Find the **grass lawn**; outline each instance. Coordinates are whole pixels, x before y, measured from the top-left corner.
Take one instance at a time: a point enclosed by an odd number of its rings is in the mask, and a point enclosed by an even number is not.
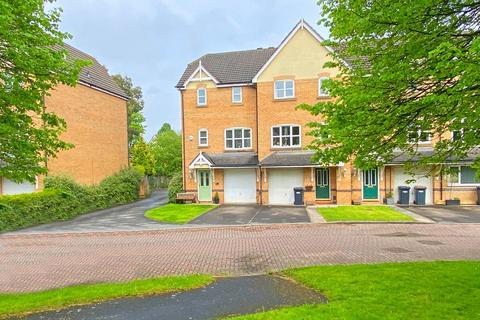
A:
[[[74,305],[87,304],[129,296],[143,296],[171,292],[188,290],[205,286],[213,281],[212,276],[200,275],[193,275],[191,276],[181,276],[163,277],[141,280],[137,280],[125,283],[109,283],[74,286],[38,292],[15,294],[0,294],[0,318],[6,318],[7,316],[18,315],[35,312],[59,309]]]
[[[328,304],[308,305],[297,307],[289,307],[241,317],[233,318],[239,320],[273,319],[277,320],[290,319],[412,319],[420,320],[427,319],[480,319],[480,262],[433,262],[366,265],[323,266],[289,270],[284,273],[294,279],[325,294],[329,300]]]
[[[151,209],[145,212],[145,217],[154,220],[161,222],[174,223],[179,224],[183,224],[188,222],[212,209],[217,207],[217,205],[209,205],[187,204],[173,204],[171,203],[166,205],[159,207]]]
[[[344,206],[332,207],[318,208],[317,211],[324,217],[327,222],[344,221],[414,221],[414,219],[387,206],[378,205],[376,206],[369,206],[362,205],[358,206]]]

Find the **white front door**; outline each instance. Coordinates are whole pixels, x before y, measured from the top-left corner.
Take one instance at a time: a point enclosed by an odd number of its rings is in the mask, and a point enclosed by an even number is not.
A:
[[[256,203],[256,169],[224,169],[224,203]]]
[[[293,188],[298,187],[303,187],[303,169],[268,169],[268,180],[269,200],[269,204],[292,205],[294,204],[294,192]]]
[[[12,195],[26,193],[31,193],[35,191],[35,184],[33,184],[29,182],[17,183],[13,181],[7,179],[3,177],[2,180],[2,194],[5,195]]]
[[[394,196],[395,204],[399,199],[398,186],[410,186],[410,194],[409,201],[412,205],[414,201],[414,186],[422,186],[426,187],[425,202],[428,206],[429,205],[433,204],[433,199],[432,195],[433,189],[432,177],[425,177],[423,172],[418,171],[414,171],[414,176],[411,175],[404,171],[403,166],[394,167],[393,173],[394,175]],[[417,180],[409,184],[406,182],[413,179]]]

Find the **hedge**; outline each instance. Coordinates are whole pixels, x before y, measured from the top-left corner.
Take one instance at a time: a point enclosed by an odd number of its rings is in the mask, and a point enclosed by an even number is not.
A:
[[[0,231],[11,231],[40,224],[70,219],[85,213],[131,202],[137,200],[142,177],[140,173],[133,169],[124,169],[118,173],[104,179],[99,185],[91,186],[80,185],[70,178],[66,177],[46,177],[45,182],[45,189],[40,192],[16,195],[0,196]]]
[[[174,203],[176,202],[176,197],[177,193],[179,193],[183,192],[183,179],[182,172],[176,172],[172,177],[169,183],[168,188],[168,196],[169,202]]]

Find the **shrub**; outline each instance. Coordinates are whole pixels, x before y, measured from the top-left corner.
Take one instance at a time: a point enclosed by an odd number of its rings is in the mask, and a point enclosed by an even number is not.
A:
[[[169,183],[168,188],[168,196],[169,202],[174,203],[176,202],[176,197],[177,193],[181,193],[183,190],[183,179],[182,172],[178,172],[173,175]]]
[[[97,186],[84,186],[77,183],[72,178],[61,176],[50,176],[45,178],[45,190],[36,193],[4,196],[0,196],[0,231],[9,231],[44,223],[70,219],[82,214],[134,201],[138,198],[140,183],[142,177],[140,173],[133,169],[126,169],[105,179]]]

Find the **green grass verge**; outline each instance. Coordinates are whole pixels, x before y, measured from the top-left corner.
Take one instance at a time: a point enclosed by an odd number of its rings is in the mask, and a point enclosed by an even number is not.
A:
[[[145,212],[145,217],[157,221],[170,223],[183,224],[188,222],[212,209],[217,207],[217,205],[208,205],[186,204],[168,204],[163,206],[151,209]]]
[[[213,282],[213,277],[205,275],[192,275],[190,276],[181,276],[163,277],[133,281],[124,283],[106,283],[87,285],[81,285],[62,288],[38,292],[14,294],[0,294],[0,320],[9,316],[17,316],[29,313],[60,309],[75,305],[82,305],[87,304],[124,297],[135,296],[143,296],[170,292],[183,291],[201,287]]]
[[[323,266],[289,270],[284,273],[294,279],[325,294],[329,300],[328,304],[308,305],[297,307],[288,307],[261,313],[233,318],[239,320],[273,319],[277,320],[290,319],[399,319],[480,319],[480,262],[468,262],[433,262],[366,265]]]
[[[343,206],[333,207],[317,208],[318,212],[324,217],[327,222],[344,221],[385,221],[389,222],[396,221],[415,221],[412,217],[406,215],[387,206],[380,205],[374,206],[366,206],[363,205],[359,206]]]

